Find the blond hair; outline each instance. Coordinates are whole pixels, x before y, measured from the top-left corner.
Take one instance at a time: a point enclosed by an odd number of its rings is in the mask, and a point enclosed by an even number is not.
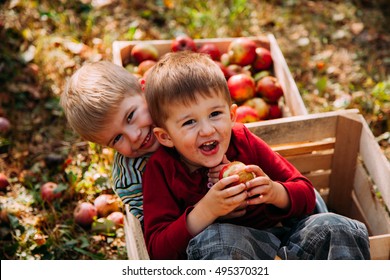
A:
[[[61,95],[60,103],[70,126],[77,133],[85,139],[94,142],[98,139],[102,132],[107,126],[108,117],[116,111],[125,97],[143,93],[141,87],[136,77],[123,68],[108,61],[98,61],[100,62],[89,63],[84,65],[73,74],[66,84],[65,89]]]
[[[230,106],[231,98],[226,79],[219,65],[214,62],[208,55],[187,51],[171,52],[164,55],[148,73],[146,77],[145,88],[145,94],[149,110],[154,123],[159,127],[163,127],[169,115],[169,105],[173,104],[177,102],[187,105],[197,101],[197,96],[208,97],[213,94],[221,94]]]

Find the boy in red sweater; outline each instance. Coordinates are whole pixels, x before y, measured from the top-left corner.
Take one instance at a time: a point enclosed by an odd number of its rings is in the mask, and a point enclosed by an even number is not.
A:
[[[151,259],[274,259],[277,255],[283,259],[359,259],[370,258],[367,230],[362,223],[331,213],[312,215],[315,204],[315,193],[311,182],[283,157],[273,152],[267,144],[248,130],[244,125],[235,123],[237,104],[232,104],[225,78],[218,65],[205,55],[189,52],[180,52],[166,54],[150,72],[146,79],[145,96],[155,126],[153,132],[162,146],[149,159],[143,178],[144,204],[144,234]],[[246,171],[255,173],[257,177],[244,184],[228,186],[239,179],[236,175],[217,180],[208,178],[210,174],[217,174],[224,164],[235,159],[247,164]]]

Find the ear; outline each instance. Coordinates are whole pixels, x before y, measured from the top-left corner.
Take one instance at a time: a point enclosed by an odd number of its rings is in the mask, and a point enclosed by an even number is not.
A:
[[[230,112],[231,120],[234,125],[235,122],[237,117],[237,113],[236,113],[238,105],[237,107],[237,104],[232,104],[230,108]]]
[[[153,130],[154,133],[157,139],[160,143],[161,144],[168,147],[174,147],[173,143],[168,132],[164,129],[160,127],[155,127]]]

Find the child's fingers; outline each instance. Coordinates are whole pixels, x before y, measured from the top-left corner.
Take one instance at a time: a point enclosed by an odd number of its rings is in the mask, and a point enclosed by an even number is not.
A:
[[[264,172],[259,166],[255,165],[248,165],[245,167],[245,171],[250,172],[251,172],[255,173],[256,177],[263,176],[267,176]]]
[[[216,189],[217,190],[222,190],[228,186],[229,185],[238,181],[239,180],[239,176],[237,175],[233,175],[231,176],[230,176],[223,178],[217,182],[215,184],[212,188]]]

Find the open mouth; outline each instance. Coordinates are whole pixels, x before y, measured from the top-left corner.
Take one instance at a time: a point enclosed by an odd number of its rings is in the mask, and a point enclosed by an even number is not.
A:
[[[144,148],[149,142],[151,138],[152,134],[151,130],[150,129],[146,137],[140,147],[140,148]]]
[[[217,141],[210,141],[205,143],[200,146],[200,149],[206,152],[209,152],[213,150],[217,147],[218,143]]]

